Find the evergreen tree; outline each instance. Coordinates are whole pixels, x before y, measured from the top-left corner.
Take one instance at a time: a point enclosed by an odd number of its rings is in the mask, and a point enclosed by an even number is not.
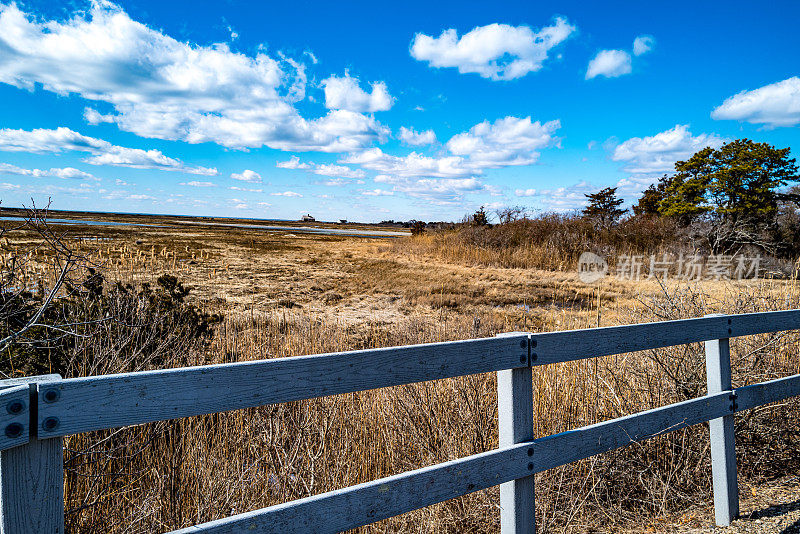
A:
[[[585,194],[590,203],[583,211],[583,216],[596,220],[601,228],[607,228],[615,224],[619,219],[627,210],[619,208],[625,201],[616,196],[616,192],[617,188],[607,187],[594,194]]]

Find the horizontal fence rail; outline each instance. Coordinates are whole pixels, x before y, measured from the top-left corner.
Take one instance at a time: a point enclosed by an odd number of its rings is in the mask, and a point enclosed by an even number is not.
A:
[[[800,329],[800,310],[734,315],[720,315],[691,319],[580,330],[540,333],[511,333],[492,338],[272,359],[268,360],[68,379],[52,375],[0,382],[0,531],[33,532],[42,530],[10,528],[10,510],[35,490],[14,491],[7,467],[11,452],[47,466],[49,475],[61,458],[61,437],[78,433],[393,386],[487,372],[510,373],[499,383],[505,399],[498,408],[513,411],[502,415],[506,431],[513,431],[499,449],[175,531],[183,533],[284,532],[339,532],[501,484],[507,489],[503,532],[535,532],[535,523],[521,529],[520,521],[533,522],[533,486],[518,481],[531,480],[533,474],[706,421],[713,422],[711,434],[717,523],[726,525],[739,510],[731,427],[734,413],[800,395],[800,375],[731,389],[728,338]],[[530,367],[699,342],[705,342],[709,377],[709,395],[533,440],[525,427],[531,424],[526,389],[531,387]],[[60,526],[48,530],[63,532],[63,512]],[[731,506],[720,511],[724,498]],[[731,432],[716,435],[714,428]]]

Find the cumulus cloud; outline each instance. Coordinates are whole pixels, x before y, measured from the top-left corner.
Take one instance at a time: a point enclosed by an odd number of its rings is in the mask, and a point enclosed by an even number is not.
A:
[[[0,173],[34,177],[54,177],[64,179],[88,179],[99,180],[95,176],[71,167],[59,168],[52,168],[48,170],[40,169],[33,169],[23,168],[10,164],[4,163],[0,163]]]
[[[298,156],[291,156],[289,160],[285,161],[277,162],[276,165],[278,168],[295,169],[309,169],[313,166],[307,163],[301,163]]]
[[[402,156],[391,155],[376,147],[346,156],[340,162],[359,166],[380,173],[375,178],[376,182],[393,184],[395,191],[440,202],[452,202],[462,199],[465,193],[480,192],[497,193],[492,186],[485,185],[478,179],[486,169],[533,164],[537,161],[543,148],[558,145],[559,139],[554,135],[561,125],[558,120],[546,122],[532,121],[530,117],[520,118],[510,116],[491,122],[485,121],[474,126],[467,131],[453,136],[444,146],[447,152],[434,158],[415,152]]]
[[[306,170],[318,175],[342,178],[355,179],[360,179],[366,176],[365,172],[361,169],[354,169],[348,166],[332,164],[316,164],[312,162],[301,162],[298,156],[292,156],[289,160],[275,163],[280,168]]]
[[[262,183],[262,178],[258,172],[247,169],[240,173],[233,173],[229,176],[233,179],[246,182],[253,183]]]
[[[674,165],[676,161],[688,159],[692,154],[706,147],[719,148],[726,140],[717,135],[704,133],[694,136],[689,130],[689,125],[677,125],[671,129],[644,138],[634,137],[623,142],[615,147],[611,159],[625,164],[622,170],[628,173],[638,175],[657,176],[674,170]]]
[[[520,118],[508,116],[493,123],[485,121],[474,126],[468,131],[456,135],[447,142],[446,147],[453,154],[467,157],[471,165],[480,169],[533,164],[539,158],[539,149],[557,144],[558,140],[554,134],[560,127],[560,120],[553,120],[543,124],[538,121],[532,121],[530,117]]]
[[[401,127],[399,131],[399,139],[405,144],[411,146],[417,146],[430,145],[436,143],[436,136],[433,130],[427,130],[420,132],[418,132],[412,128]]]
[[[360,169],[353,169],[353,168],[341,165],[329,164],[323,164],[315,166],[312,172],[319,175],[344,178],[357,179],[365,177],[365,172]]]
[[[306,77],[304,64],[280,54],[275,59],[262,52],[252,56],[231,51],[226,44],[196,45],[180,41],[131,19],[120,7],[108,2],[94,2],[86,12],[79,12],[67,20],[41,21],[21,11],[15,3],[0,6],[0,82],[30,90],[38,87],[63,95],[74,94],[112,109],[106,114],[90,107],[84,115],[90,123],[113,122],[121,129],[146,137],[197,143],[212,142],[226,147],[242,149],[266,146],[281,150],[337,152],[357,150],[387,136],[389,132],[373,118],[345,109],[333,110],[323,117],[312,119],[303,118],[293,105],[305,97]]]
[[[430,66],[439,68],[446,67],[458,68],[460,73],[477,73],[482,77],[494,80],[512,80],[541,69],[551,50],[565,40],[575,31],[575,27],[569,24],[566,19],[560,17],[555,19],[553,24],[536,31],[527,26],[513,26],[495,23],[475,28],[459,38],[456,29],[444,30],[439,37],[434,37],[418,32],[411,42],[410,49],[411,56],[420,61],[427,61]]]
[[[652,50],[655,45],[655,38],[651,36],[647,35],[643,35],[635,38],[633,46],[633,54],[636,56],[640,56],[647,53]]]
[[[211,168],[186,166],[179,160],[168,157],[158,150],[148,150],[128,148],[114,145],[104,140],[83,135],[65,127],[54,129],[35,129],[31,130],[11,129],[0,129],[0,150],[4,151],[38,153],[60,153],[70,151],[89,153],[83,162],[94,165],[106,165],[147,169],[170,170],[202,175],[216,175],[218,170]]]
[[[390,110],[395,99],[389,94],[385,82],[375,82],[371,84],[371,92],[366,92],[360,87],[358,79],[351,77],[346,72],[344,77],[331,76],[321,82],[324,89],[326,107],[330,109],[342,109],[360,113]]]
[[[601,50],[589,63],[585,77],[587,80],[600,76],[604,76],[609,78],[631,73],[632,69],[631,62],[631,57],[629,53],[623,50]]]
[[[279,192],[271,193],[272,196],[297,197],[302,197],[303,195],[299,193],[291,191],[286,191],[284,192]]]
[[[791,78],[752,90],[740,92],[728,98],[711,113],[712,118],[719,120],[735,120],[764,125],[769,128],[792,126],[800,124],[800,78],[795,76]]]
[[[230,186],[229,190],[230,189],[236,191],[248,192],[261,193],[263,192],[263,189],[259,188],[247,188],[236,186]]]

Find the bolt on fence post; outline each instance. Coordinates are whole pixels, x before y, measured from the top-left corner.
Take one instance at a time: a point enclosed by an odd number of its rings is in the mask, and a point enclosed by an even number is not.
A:
[[[499,434],[499,446],[504,447],[533,439],[533,411],[532,370],[530,364],[530,340],[523,349],[528,353],[527,366],[497,372]],[[535,485],[534,474],[520,479],[500,484],[501,534],[532,534],[536,533],[535,512]],[[502,335],[519,335],[524,333],[516,332]]]
[[[30,441],[26,444],[0,451],[0,534],[64,534],[64,485],[63,462],[63,439],[59,437],[40,440],[36,437],[38,428],[37,421],[37,385],[61,379],[60,375],[46,375],[33,377],[0,381],[0,389],[25,383],[30,385]]]
[[[728,526],[739,514],[739,504],[733,411],[736,398],[732,398],[731,411],[730,415],[715,419],[709,421],[712,467],[715,518],[717,526]],[[708,394],[732,390],[729,338],[705,341],[705,348]],[[728,334],[732,334],[731,321],[728,318]],[[725,317],[719,314],[712,314],[705,317]]]

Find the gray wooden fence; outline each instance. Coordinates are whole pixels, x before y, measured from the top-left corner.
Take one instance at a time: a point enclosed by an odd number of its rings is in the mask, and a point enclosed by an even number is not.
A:
[[[0,533],[63,533],[63,436],[91,431],[479,373],[498,372],[499,449],[474,455],[337,490],[201,524],[174,532],[195,533],[272,532],[336,532],[367,524],[500,484],[501,533],[535,533],[534,474],[672,431],[709,421],[716,522],[726,526],[739,512],[734,438],[734,413],[800,394],[800,374],[732,389],[728,338],[800,328],[800,310],[734,315],[716,315],[693,319],[549,333],[511,333],[492,338],[336,353],[247,362],[68,379],[52,375],[0,381]],[[535,366],[705,341],[708,389],[706,396],[533,440],[532,384],[531,369]]]

